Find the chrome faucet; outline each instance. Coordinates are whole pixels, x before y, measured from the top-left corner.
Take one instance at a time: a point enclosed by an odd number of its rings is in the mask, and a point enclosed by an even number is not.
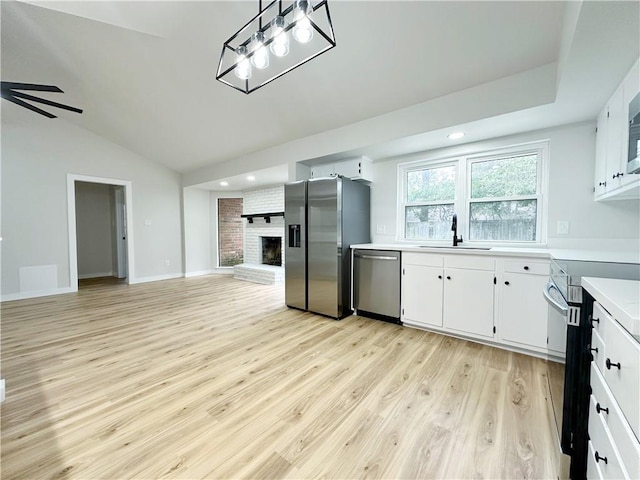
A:
[[[452,219],[452,224],[451,229],[454,233],[453,234],[453,245],[454,247],[461,243],[463,243],[463,239],[461,235],[458,238],[457,231],[457,214],[454,213]]]

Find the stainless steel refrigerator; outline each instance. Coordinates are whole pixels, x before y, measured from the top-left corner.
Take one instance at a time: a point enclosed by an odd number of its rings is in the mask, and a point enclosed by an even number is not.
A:
[[[285,299],[288,306],[339,319],[352,313],[350,308],[351,276],[350,245],[370,242],[370,189],[368,185],[342,177],[331,177],[285,184]]]

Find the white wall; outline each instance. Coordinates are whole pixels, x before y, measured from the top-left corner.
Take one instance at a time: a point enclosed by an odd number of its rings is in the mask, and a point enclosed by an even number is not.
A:
[[[183,193],[184,217],[185,272],[185,276],[191,276],[210,273],[212,268],[211,259],[210,242],[211,230],[210,191],[193,188],[185,188]]]
[[[182,276],[181,199],[181,180],[179,174],[61,119],[48,119],[24,110],[25,115],[11,121],[2,118],[2,287],[3,300],[31,294],[20,289],[20,268],[28,266],[54,266],[57,270],[54,289],[59,293],[74,288],[70,285],[67,208],[67,173],[132,181],[132,209],[135,277],[129,281],[143,281]]]
[[[473,143],[431,151],[400,158],[393,158],[373,164],[374,181],[372,187],[372,241],[382,243],[396,241],[397,225],[397,178],[398,164],[413,160],[442,158],[490,150],[511,145],[550,139],[550,151],[548,207],[548,247],[553,248],[585,248],[638,249],[640,234],[640,202],[636,200],[609,202],[594,202],[593,197],[593,181],[595,161],[595,123],[587,122]],[[570,220],[570,235],[557,235],[556,230],[557,220]],[[377,234],[377,225],[384,226],[386,234]]]
[[[114,246],[112,229],[115,225],[112,216],[113,211],[112,186],[105,184],[99,184],[83,182],[76,182],[76,214],[77,258],[78,278],[89,278],[113,275],[113,252]]]

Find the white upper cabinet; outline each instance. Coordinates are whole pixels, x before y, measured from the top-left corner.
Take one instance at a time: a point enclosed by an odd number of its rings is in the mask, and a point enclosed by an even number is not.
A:
[[[627,174],[628,146],[628,128],[629,102],[640,90],[640,65],[638,60],[604,107],[597,119],[596,153],[594,183],[594,199],[599,200],[611,200],[631,198],[640,198],[640,174]]]
[[[371,160],[363,156],[332,163],[327,163],[314,166],[311,167],[311,178],[318,178],[335,176],[340,175],[355,180],[361,180],[372,181],[372,175]]]

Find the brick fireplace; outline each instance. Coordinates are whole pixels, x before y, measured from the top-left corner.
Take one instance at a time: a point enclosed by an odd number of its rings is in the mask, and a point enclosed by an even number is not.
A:
[[[251,223],[244,218],[244,263],[234,267],[234,277],[244,280],[271,284],[284,282],[284,270],[285,258],[282,246],[284,235],[284,217],[280,216],[270,217],[268,223],[263,217],[255,217]],[[284,211],[284,185],[265,187],[243,192],[243,214],[275,213]],[[265,243],[267,258],[265,260]]]

